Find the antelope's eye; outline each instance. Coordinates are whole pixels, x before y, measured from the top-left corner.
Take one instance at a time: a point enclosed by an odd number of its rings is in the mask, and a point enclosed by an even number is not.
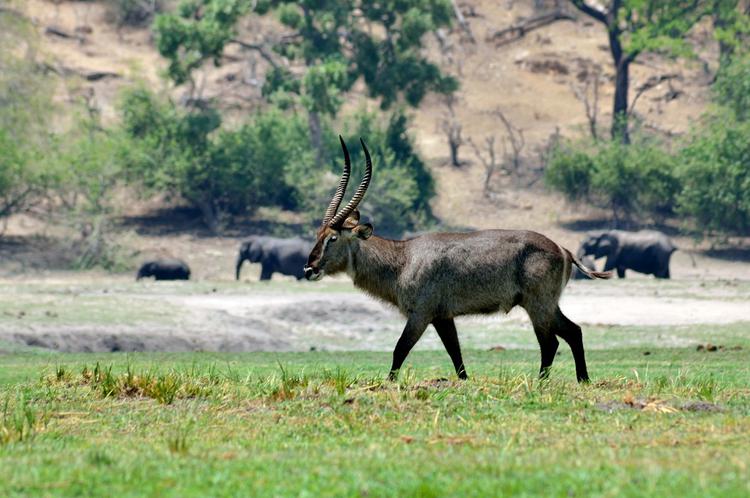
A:
[[[337,240],[337,236],[335,235],[334,235],[330,237],[330,241],[333,242],[335,242]]]

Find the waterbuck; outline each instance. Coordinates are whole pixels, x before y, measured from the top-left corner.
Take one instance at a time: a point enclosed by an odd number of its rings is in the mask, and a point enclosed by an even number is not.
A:
[[[567,250],[539,233],[517,230],[485,230],[468,233],[435,233],[401,241],[389,240],[373,235],[373,225],[361,222],[357,207],[365,195],[372,175],[371,156],[360,138],[366,160],[365,174],[350,202],[338,212],[352,169],[344,140],[339,136],[345,160],[343,174],[318,230],[316,243],[309,255],[304,271],[307,280],[318,280],[325,275],[347,272],[357,287],[377,298],[396,306],[408,320],[394,351],[390,377],[394,380],[404,361],[429,324],[433,325],[452,360],[458,377],[466,380],[467,374],[463,362],[454,318],[461,315],[486,314],[502,311],[507,312],[517,305],[523,307],[529,315],[541,349],[540,377],[547,377],[558,347],[557,335],[568,343],[573,353],[578,382],[588,382],[581,328],[566,317],[557,306],[560,296],[570,276],[573,265],[590,278],[609,278],[611,274],[589,270]]]

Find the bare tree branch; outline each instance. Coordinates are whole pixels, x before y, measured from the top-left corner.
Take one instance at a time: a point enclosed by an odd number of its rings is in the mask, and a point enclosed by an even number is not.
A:
[[[586,79],[583,88],[573,85],[571,87],[577,99],[583,103],[585,107],[585,111],[591,135],[594,140],[598,140],[597,122],[598,120],[598,107],[600,79],[600,71],[598,68],[592,76],[588,75]],[[591,97],[589,90],[593,80],[593,91]]]
[[[635,106],[639,98],[646,92],[654,88],[663,82],[679,78],[679,74],[673,73],[671,74],[667,74],[651,77],[639,87],[629,107],[628,115],[633,116]]]
[[[476,40],[474,36],[470,26],[468,22],[465,18],[460,8],[457,4],[456,0],[451,0],[452,6],[457,20],[459,25],[465,33],[471,43],[476,44]]]
[[[487,36],[486,40],[490,42],[494,42],[497,47],[510,43],[524,37],[526,33],[545,26],[560,20],[574,20],[575,18],[561,9],[560,9],[526,19],[503,29],[495,31]]]
[[[257,51],[272,67],[277,68],[279,67],[279,64],[263,45],[259,44],[255,44],[236,39],[231,39],[230,42],[238,45],[245,49]]]

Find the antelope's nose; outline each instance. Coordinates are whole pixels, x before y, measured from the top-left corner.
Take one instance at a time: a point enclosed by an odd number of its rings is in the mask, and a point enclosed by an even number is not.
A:
[[[307,280],[310,280],[313,276],[315,272],[312,267],[306,266],[304,268],[304,275]]]

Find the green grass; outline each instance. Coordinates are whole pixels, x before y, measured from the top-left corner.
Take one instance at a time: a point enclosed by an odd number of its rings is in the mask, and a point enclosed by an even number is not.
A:
[[[690,349],[645,349],[590,350],[591,385],[576,385],[570,351],[563,347],[548,382],[535,380],[539,352],[518,350],[499,352],[467,351],[466,360],[471,380],[455,381],[445,352],[416,352],[396,384],[383,381],[391,355],[385,353],[181,354],[82,354],[18,353],[0,355],[0,483],[2,496],[668,496],[747,496],[750,491],[750,349],[703,352]]]

